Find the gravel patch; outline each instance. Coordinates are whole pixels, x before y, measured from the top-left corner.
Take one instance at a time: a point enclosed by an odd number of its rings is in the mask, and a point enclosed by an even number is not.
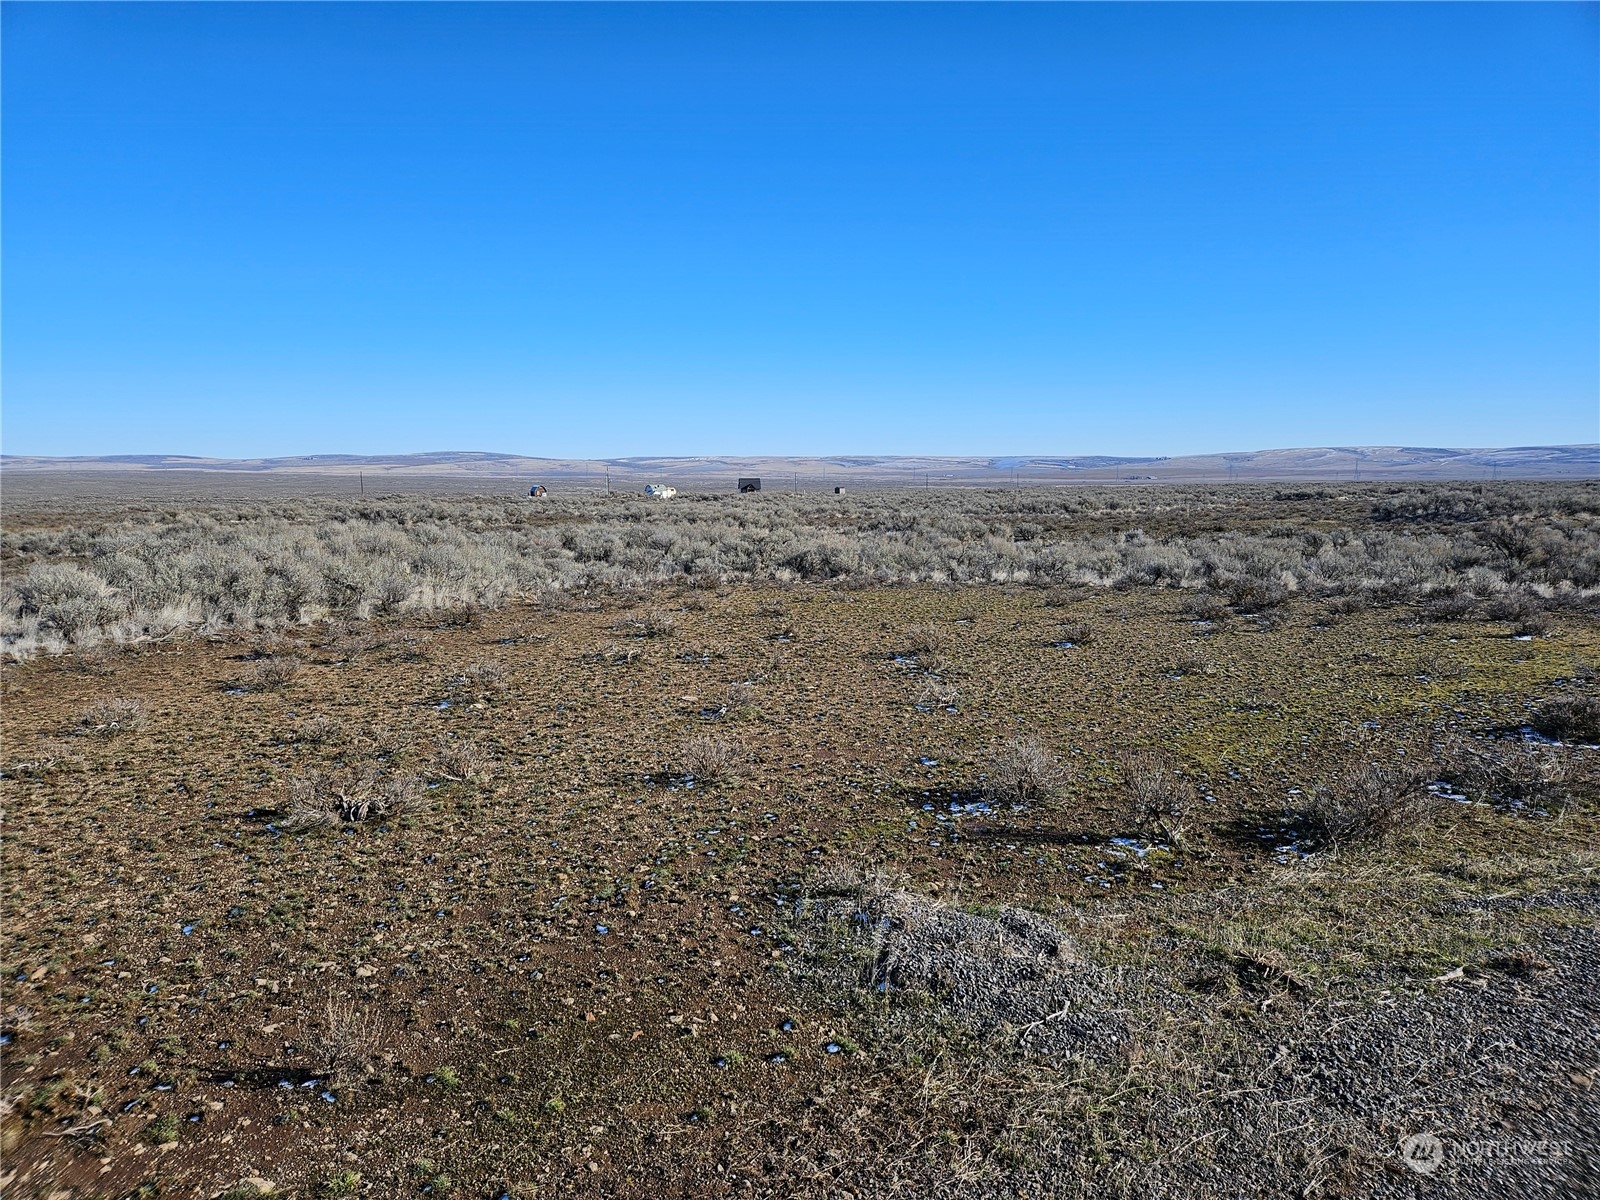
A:
[[[1537,946],[1538,967],[1518,958],[1501,966],[1451,972],[1424,994],[1397,996],[1377,1005],[1317,1006],[1277,1041],[1236,1056],[1219,1072],[1213,1092],[1172,1102],[1152,1114],[1152,1127],[1183,1133],[1159,1139],[1158,1164],[1134,1172],[1149,1196],[1367,1195],[1377,1197],[1592,1198],[1600,1195],[1600,933],[1592,924],[1549,934]]]

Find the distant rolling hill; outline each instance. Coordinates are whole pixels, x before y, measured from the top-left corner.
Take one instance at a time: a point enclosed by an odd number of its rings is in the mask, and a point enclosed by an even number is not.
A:
[[[1579,479],[1600,477],[1600,444],[1482,449],[1382,446],[1281,449],[1171,457],[1066,456],[887,456],[787,457],[769,456],[639,457],[587,460],[469,451],[370,456],[337,454],[251,459],[223,459],[161,455],[53,457],[0,454],[0,471],[15,476],[40,473],[200,473],[237,476],[369,477],[377,487],[424,479],[448,480],[457,487],[512,479],[586,487],[641,487],[648,481],[719,490],[743,476],[760,476],[766,489],[833,486],[983,486],[1057,483],[1394,480]]]

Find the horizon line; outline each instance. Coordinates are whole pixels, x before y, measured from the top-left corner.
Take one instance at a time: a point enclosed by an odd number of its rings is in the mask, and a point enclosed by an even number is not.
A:
[[[614,454],[532,453],[514,450],[443,449],[383,452],[333,451],[246,455],[196,454],[155,451],[94,454],[87,453],[47,454],[0,450],[0,460],[127,461],[261,462],[328,459],[337,460],[385,460],[441,457],[592,462],[737,460],[742,459],[841,460],[864,459],[876,460],[913,459],[1040,461],[1064,459],[1109,459],[1150,462],[1229,456],[1323,451],[1353,454],[1372,451],[1454,454],[1547,450],[1600,451],[1599,441],[1535,443],[1491,446],[1455,446],[1392,442],[1278,446],[1156,454],[1055,451],[1010,452],[980,451],[949,453],[890,452],[865,450],[816,453],[741,451],[663,454]]]

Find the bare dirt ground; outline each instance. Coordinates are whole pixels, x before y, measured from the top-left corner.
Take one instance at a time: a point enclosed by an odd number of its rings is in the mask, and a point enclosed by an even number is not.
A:
[[[1600,629],[1583,613],[1559,613],[1537,637],[1485,619],[1423,623],[1406,604],[1341,613],[1314,599],[1198,621],[1169,590],[797,586],[667,588],[644,597],[590,595],[492,612],[109,648],[3,668],[5,1196],[415,1195],[510,1196],[1591,1196],[1600,1192],[1596,750],[1533,741],[1524,726],[1552,698],[1592,695]],[[1482,753],[1559,758],[1560,785],[1534,794],[1460,793],[1383,843],[1326,847],[1304,825],[1304,799],[1352,761],[1443,763],[1452,736]],[[1172,845],[1129,821],[1119,755],[1152,745],[1173,753],[1202,798],[1184,839]],[[1055,797],[1014,808],[985,779],[1009,740],[1033,736],[1057,762]],[[415,775],[421,795],[387,813],[296,828],[294,796],[368,790]],[[993,998],[969,966],[992,942]]]

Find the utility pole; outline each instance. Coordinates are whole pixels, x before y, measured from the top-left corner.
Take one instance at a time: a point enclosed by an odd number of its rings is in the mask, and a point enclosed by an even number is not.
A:
[[[363,499],[365,494],[364,489],[364,472],[358,471],[358,481],[360,485],[361,493]]]

